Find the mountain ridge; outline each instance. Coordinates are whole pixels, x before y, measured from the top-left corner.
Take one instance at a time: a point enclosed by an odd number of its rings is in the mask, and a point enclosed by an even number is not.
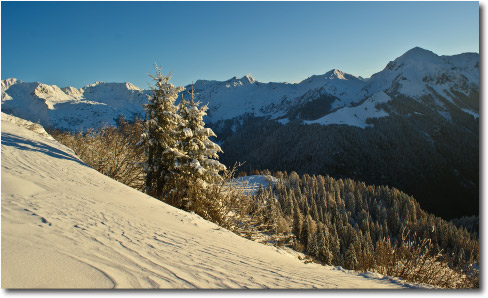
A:
[[[303,120],[305,124],[317,123],[322,125],[341,124],[356,126],[362,128],[368,127],[367,119],[391,116],[384,109],[376,108],[378,113],[364,112],[378,96],[400,94],[419,100],[425,96],[440,95],[456,106],[456,100],[460,93],[467,96],[479,89],[479,53],[465,53],[449,56],[439,56],[431,51],[415,47],[387,64],[385,68],[366,79],[334,69],[320,75],[313,75],[297,83],[260,82],[248,74],[240,78],[234,77],[225,81],[207,80],[197,80],[193,85],[196,100],[210,105],[206,122],[212,123],[240,117],[247,114],[277,120],[285,123],[295,119]],[[115,125],[119,114],[131,120],[135,117],[144,118],[143,106],[152,91],[140,88],[129,82],[119,83],[96,82],[80,88],[47,85],[39,82],[29,83],[13,78],[2,80],[2,111],[24,117],[28,120],[41,123],[47,126],[70,130],[96,128],[106,125]],[[303,113],[302,109],[309,109],[314,105],[320,112],[311,117],[300,118]],[[444,103],[437,101],[439,113],[445,115],[449,112]],[[463,111],[476,117],[480,111],[463,106]],[[331,120],[342,118],[346,113],[352,120],[350,112],[356,114],[355,121]],[[180,96],[189,97],[188,91],[192,89],[192,85],[186,85],[186,91]],[[354,108],[366,102],[365,107]],[[73,110],[86,112],[72,114]]]

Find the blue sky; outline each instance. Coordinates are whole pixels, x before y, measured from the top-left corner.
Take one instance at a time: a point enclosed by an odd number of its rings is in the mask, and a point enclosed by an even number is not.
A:
[[[1,79],[13,77],[26,81],[37,81],[62,87],[69,86],[81,87],[96,81],[121,82],[129,81],[142,88],[147,88],[150,81],[146,74],[154,72],[154,61],[163,67],[163,72],[173,71],[172,82],[177,85],[186,85],[198,79],[226,80],[234,76],[252,75],[257,81],[298,82],[313,74],[322,74],[334,68],[356,75],[367,77],[383,69],[387,63],[417,45],[441,55],[449,55],[464,52],[479,52],[479,2],[1,2]]]

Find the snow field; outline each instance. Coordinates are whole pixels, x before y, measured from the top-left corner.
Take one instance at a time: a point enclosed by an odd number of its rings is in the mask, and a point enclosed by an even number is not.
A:
[[[260,186],[262,186],[264,190],[269,186],[274,184],[277,180],[277,178],[267,175],[268,176],[258,175],[252,175],[236,178],[232,185],[238,187],[242,189],[244,194],[249,195],[256,194]]]

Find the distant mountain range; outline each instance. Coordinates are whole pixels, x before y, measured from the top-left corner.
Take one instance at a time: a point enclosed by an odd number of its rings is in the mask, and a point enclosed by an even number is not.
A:
[[[204,103],[209,103],[207,123],[214,123],[247,115],[277,120],[282,123],[297,119],[303,120],[304,124],[342,124],[364,128],[369,125],[366,119],[384,117],[391,114],[377,105],[389,102],[394,95],[399,94],[417,99],[430,95],[439,95],[466,113],[478,118],[479,112],[478,107],[459,103],[458,96],[466,96],[479,89],[479,55],[475,53],[467,53],[451,56],[439,56],[427,50],[414,48],[395,60],[388,63],[385,69],[375,74],[368,80],[334,69],[322,75],[314,75],[298,83],[262,83],[249,76],[221,81],[198,80],[194,85],[197,99]],[[143,117],[142,104],[146,103],[151,92],[137,87],[130,83],[111,83],[97,82],[79,89],[71,87],[60,88],[54,85],[47,85],[40,83],[28,83],[13,78],[2,80],[2,111],[48,126],[61,129],[76,130],[114,124],[119,115],[124,115],[126,119],[131,119],[135,116]],[[447,107],[442,101],[436,101],[437,113],[448,119],[451,106]]]
[[[39,83],[28,83],[15,79],[2,80],[2,111],[34,122],[39,122],[44,126],[66,130],[82,130],[101,127],[105,125],[114,125],[119,116],[123,115],[128,119],[132,119],[136,116],[143,117],[143,112],[142,104],[146,103],[151,92],[137,87],[129,83],[111,83],[97,82],[79,89],[72,87],[59,88],[58,86]]]
[[[298,83],[262,83],[249,76],[221,81],[199,80],[193,85],[197,100],[210,105],[205,121],[217,134],[217,140],[224,151],[220,160],[231,167],[236,161],[245,162],[241,170],[261,169],[295,171],[301,174],[319,174],[360,180],[370,184],[394,186],[416,198],[425,210],[445,218],[479,214],[479,53],[466,53],[450,56],[440,56],[430,51],[416,47],[388,63],[384,69],[366,79],[334,69],[322,75],[314,75]],[[141,89],[129,83],[108,83],[98,82],[79,89],[71,87],[61,88],[40,83],[26,83],[16,79],[2,80],[2,111],[49,127],[67,130],[82,130],[115,124],[120,114],[130,121],[135,117],[144,118],[143,106],[152,92]],[[189,95],[185,90],[182,95],[188,99]]]

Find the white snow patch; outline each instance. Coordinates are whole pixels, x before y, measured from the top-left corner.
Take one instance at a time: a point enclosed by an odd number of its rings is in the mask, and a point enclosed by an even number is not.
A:
[[[282,118],[284,119],[275,120],[278,122],[283,125],[287,125],[285,124],[289,123],[289,119],[287,118]]]
[[[243,189],[244,194],[251,195],[256,194],[260,186],[261,186],[265,189],[270,186],[271,186],[279,180],[271,175],[252,175],[236,178],[233,184]]]
[[[462,108],[462,112],[463,110],[464,112],[469,114],[476,118],[476,119],[479,118],[479,113],[477,113],[471,110],[464,108]]]
[[[339,109],[316,120],[308,121],[304,121],[305,124],[310,124],[317,123],[323,125],[338,124],[342,124],[364,128],[372,125],[366,124],[366,119],[373,118],[385,117],[389,115],[387,112],[376,107],[377,104],[388,102],[391,98],[383,92],[378,92],[359,105],[354,107],[344,107]]]
[[[6,114],[2,112],[1,115],[1,120],[16,124],[17,125],[28,129],[48,139],[53,140],[54,140],[54,138],[46,132],[43,126],[37,123],[34,123],[30,121],[7,114]]]

